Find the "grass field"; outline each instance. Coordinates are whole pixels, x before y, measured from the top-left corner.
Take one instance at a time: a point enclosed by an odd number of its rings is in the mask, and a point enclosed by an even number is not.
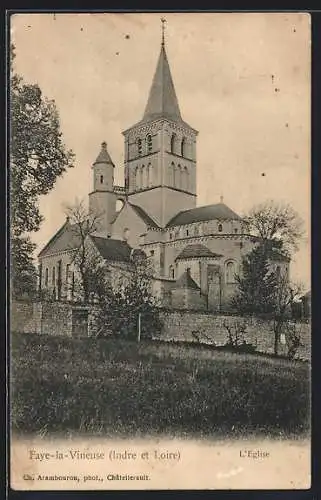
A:
[[[70,435],[138,436],[159,434],[177,436],[218,437],[239,437],[243,435],[278,437],[305,436],[309,431],[310,369],[308,363],[294,362],[254,355],[229,353],[205,348],[146,341],[139,343],[109,339],[74,339],[28,335],[12,334],[11,350],[11,419],[13,432]]]

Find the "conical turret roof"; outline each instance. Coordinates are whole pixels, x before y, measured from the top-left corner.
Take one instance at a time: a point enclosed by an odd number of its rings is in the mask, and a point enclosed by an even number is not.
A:
[[[101,146],[101,150],[94,163],[94,164],[99,163],[106,163],[114,165],[114,164],[107,150],[107,144],[106,142],[102,142]]]

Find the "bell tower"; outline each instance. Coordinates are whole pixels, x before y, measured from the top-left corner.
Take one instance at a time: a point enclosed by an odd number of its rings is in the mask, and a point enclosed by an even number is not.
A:
[[[97,216],[97,228],[96,235],[99,236],[106,237],[111,234],[111,224],[115,216],[116,210],[116,199],[117,197],[114,191],[114,165],[108,152],[106,142],[101,143],[101,150],[96,160],[92,165],[93,179],[93,190],[89,195],[89,211]]]
[[[162,38],[160,54],[150,90],[148,100],[142,120],[123,132],[125,143],[125,183],[129,201],[143,208],[161,227],[165,227],[168,221],[180,211],[196,207],[196,140],[198,132],[185,122],[182,118],[165,48],[164,25],[166,20],[162,19]]]

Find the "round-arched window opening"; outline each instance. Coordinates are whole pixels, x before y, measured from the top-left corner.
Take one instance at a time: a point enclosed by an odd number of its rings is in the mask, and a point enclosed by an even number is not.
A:
[[[175,153],[175,149],[176,135],[173,133],[171,137],[171,141],[170,145],[171,153]]]
[[[223,231],[223,227],[222,224],[219,224],[218,227],[218,232],[222,232]]]
[[[116,202],[116,212],[118,212],[122,209],[124,205],[124,201],[121,199],[117,199]]]
[[[226,265],[226,283],[235,283],[236,268],[235,263],[230,261]]]
[[[141,156],[142,154],[142,141],[141,139],[137,139],[137,150],[138,156]]]
[[[152,140],[152,136],[149,134],[147,137],[147,152],[150,153],[152,152],[153,147]]]
[[[185,147],[186,141],[185,143],[185,138],[183,138],[181,142],[181,156],[184,157],[185,157]]]
[[[104,180],[104,176],[102,175],[100,175],[100,183],[103,184]]]

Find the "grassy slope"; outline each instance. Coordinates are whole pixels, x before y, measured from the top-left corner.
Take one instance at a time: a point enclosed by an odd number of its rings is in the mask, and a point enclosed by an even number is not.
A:
[[[170,345],[154,342],[137,343],[110,339],[106,340],[54,338],[15,334],[12,338],[11,368],[12,390],[12,426],[15,431],[44,433],[75,434],[81,432],[99,435],[140,435],[161,433],[174,435],[222,436],[237,437],[243,433],[264,434],[270,436],[287,436],[307,433],[309,425],[309,364],[255,356],[214,351],[198,347]]]

